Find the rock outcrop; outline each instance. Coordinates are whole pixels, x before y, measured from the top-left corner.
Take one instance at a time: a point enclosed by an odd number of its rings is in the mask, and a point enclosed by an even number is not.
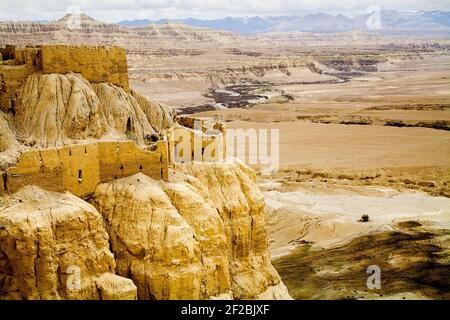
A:
[[[0,152],[2,152],[18,147],[18,143],[16,138],[3,112],[0,111]]]
[[[159,132],[166,130],[174,126],[175,111],[170,106],[147,99],[135,91],[131,91],[132,96],[134,97],[145,114],[149,122],[154,129]]]
[[[5,114],[0,111],[0,170],[15,162],[19,154],[19,148],[20,146],[12,129],[10,126]]]
[[[157,181],[140,174],[98,186],[92,202],[103,215],[117,264],[117,274],[133,279],[138,289],[138,298],[143,299],[181,299],[232,298],[236,299],[273,298],[285,299],[290,297],[270,261],[264,224],[264,200],[248,169],[242,165],[234,164],[219,165],[208,164],[204,165],[187,165],[181,169],[187,173],[173,172],[171,182]]]
[[[42,147],[47,147],[68,144],[76,140],[83,140],[89,138],[100,138],[105,129],[102,125],[100,101],[89,83],[80,76],[75,74],[62,75],[58,74],[42,75],[36,73],[29,76],[26,81],[22,90],[19,102],[17,106],[15,120],[19,138],[27,145],[38,145]]]
[[[12,196],[0,198],[0,299],[132,299],[136,298],[136,288],[132,281],[115,275],[115,261],[108,245],[108,236],[104,229],[101,216],[91,205],[72,195],[49,192],[35,187],[26,187]]]
[[[289,295],[277,272],[272,266],[268,249],[268,240],[265,225],[265,207],[264,198],[256,183],[256,175],[251,169],[241,163],[211,164],[184,164],[175,166],[175,170],[185,173],[186,182],[197,188],[209,204],[216,209],[224,222],[230,263],[230,273],[232,277],[231,285],[234,298],[241,299],[257,298],[264,299],[290,299]]]
[[[15,121],[19,139],[28,145],[37,145],[41,147],[50,147],[70,144],[80,140],[97,139],[107,137],[122,140],[130,139],[141,145],[147,143],[152,134],[160,132],[173,124],[173,111],[167,107],[159,104],[149,102],[135,93],[127,93],[121,88],[107,83],[91,84],[79,74],[72,73],[66,74],[40,74],[34,73],[28,77],[21,91],[15,111],[16,112]]]
[[[13,195],[0,197],[0,298],[7,299],[135,299],[264,299],[290,299],[289,293],[270,262],[264,222],[264,202],[249,169],[239,163],[186,165],[172,172],[171,181],[155,180],[141,173],[108,183],[100,184],[91,200],[95,207],[72,195],[45,191],[37,187],[25,187]]]
[[[155,46],[166,47],[168,43],[176,44],[176,48],[185,47],[195,47],[199,44],[213,47],[234,42],[240,39],[236,33],[193,27],[179,23],[168,23],[161,25],[152,24],[141,27],[126,27],[116,24],[110,24],[97,21],[84,14],[69,14],[58,20],[47,23],[29,22],[0,22],[0,45],[14,43],[22,46],[29,45],[37,45],[43,43],[53,44],[98,45],[117,45],[130,49],[155,49]]]

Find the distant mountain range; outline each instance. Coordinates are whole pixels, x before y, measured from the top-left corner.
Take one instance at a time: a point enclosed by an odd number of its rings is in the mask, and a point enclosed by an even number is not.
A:
[[[152,21],[147,19],[131,20],[125,20],[118,23],[128,27],[140,27],[152,24],[163,24],[174,21],[195,27],[199,27],[234,32],[243,35],[248,35],[271,32],[315,32],[320,33],[345,32],[354,30],[367,31],[372,31],[391,34],[425,34],[430,32],[435,33],[450,34],[450,12],[444,11],[422,11],[413,13],[390,10],[390,11],[380,11],[380,29],[375,29],[367,27],[367,20],[374,14],[362,14],[353,16],[333,15],[322,13],[309,14],[301,16],[253,17],[229,17],[218,19],[204,20],[191,18],[176,20],[161,19]]]

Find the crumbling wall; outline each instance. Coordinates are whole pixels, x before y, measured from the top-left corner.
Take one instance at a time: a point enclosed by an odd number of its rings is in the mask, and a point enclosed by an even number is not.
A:
[[[19,90],[25,82],[28,76],[34,72],[33,68],[25,64],[23,65],[0,65],[0,111],[6,112],[10,112],[15,113],[16,102],[18,99]]]
[[[24,152],[17,163],[15,167],[8,168],[4,173],[6,182],[5,183],[5,192],[12,193],[16,192],[22,187],[28,185],[36,185],[51,191],[64,191],[63,170],[58,157],[58,149],[50,149],[48,150]]]
[[[9,60],[14,60],[15,58],[15,46],[11,45],[7,45],[4,47],[0,47],[0,55],[2,56],[2,60],[4,61]]]
[[[125,142],[104,142],[67,146],[59,148],[27,151],[22,154],[15,167],[11,167],[0,173],[2,178],[0,190],[0,194],[7,193],[13,193],[27,185],[36,185],[47,190],[62,192],[67,190],[78,196],[85,196],[94,192],[98,184],[142,172],[154,179],[168,179],[168,146],[166,141],[159,141],[152,151],[142,149],[129,140]]]
[[[19,92],[29,75],[33,73],[42,71],[42,62],[41,47],[36,47],[16,48],[8,44],[5,48],[0,48],[0,51],[3,56],[4,61],[0,63],[0,111],[15,113],[15,107]]]
[[[181,163],[190,163],[194,161],[207,162],[216,162],[226,158],[226,128],[223,123],[189,116],[183,116],[176,119],[179,126],[174,126],[167,131],[168,144],[169,150],[169,161],[172,165],[174,162]],[[187,139],[189,144],[186,143]]]
[[[113,84],[122,87],[125,91],[129,92],[126,53],[125,49],[118,47],[107,48],[102,46],[97,47],[81,46],[74,47],[72,46],[56,45],[50,46],[45,45],[41,47],[42,53],[42,73],[49,74],[53,73],[64,74],[72,72],[79,73],[90,82],[95,83],[100,83],[104,82]]]
[[[29,75],[36,72],[41,72],[47,74],[58,73],[56,74],[79,73],[87,80],[92,83],[108,83],[116,85],[123,88],[126,92],[130,92],[129,82],[128,78],[126,53],[125,49],[119,47],[87,46],[43,45],[35,47],[17,48],[13,46],[7,46],[0,49],[0,89],[0,110],[13,113],[20,89]]]
[[[153,178],[168,180],[167,141],[158,141],[156,151],[152,152],[143,152],[132,141],[120,143],[114,142],[104,142],[99,144],[100,168],[100,181],[103,182],[126,177],[141,172]]]
[[[37,71],[43,70],[42,69],[42,61],[41,48],[39,47],[28,47],[20,49],[15,49],[14,60],[15,65],[24,65],[24,64],[31,68],[32,68]]]

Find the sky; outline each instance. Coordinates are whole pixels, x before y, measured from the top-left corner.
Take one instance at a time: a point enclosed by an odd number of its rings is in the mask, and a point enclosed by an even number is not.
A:
[[[314,12],[353,14],[365,12],[369,6],[376,5],[383,10],[393,9],[403,11],[437,10],[450,11],[450,0],[318,0],[0,0],[0,20],[18,20],[22,21],[35,20],[55,20],[66,14],[81,11],[99,20],[107,22],[116,22],[128,19],[139,19],[146,18],[154,20],[163,18],[176,19],[191,17],[205,19],[210,19],[228,16],[242,16],[299,15]]]

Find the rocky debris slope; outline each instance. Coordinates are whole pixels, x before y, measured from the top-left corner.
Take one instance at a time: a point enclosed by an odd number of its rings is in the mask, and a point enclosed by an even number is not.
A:
[[[117,139],[130,139],[141,145],[147,142],[150,136],[159,132],[173,125],[173,111],[167,106],[146,101],[136,93],[127,93],[121,88],[105,83],[91,84],[80,75],[70,73],[65,75],[59,74],[33,74],[28,77],[21,91],[19,102],[16,111],[15,122],[19,139],[26,144],[47,147],[64,145],[91,138],[97,139],[106,136]]]
[[[113,274],[115,269],[115,261],[108,245],[108,236],[103,227],[101,215],[89,204],[70,194],[62,194],[44,191],[36,187],[26,187],[12,196],[0,198],[0,298],[7,299],[131,299],[136,298],[136,288],[132,281]],[[77,271],[79,269],[80,281],[76,280]]]
[[[263,298],[290,299],[287,290],[270,262],[264,222],[264,200],[254,181],[249,175],[249,170],[241,165],[203,165],[185,166],[172,174],[171,182],[157,181],[140,174],[98,186],[93,202],[104,217],[117,263],[117,274],[132,278],[138,288],[138,298],[143,299],[185,299],[230,298],[240,299]]]

